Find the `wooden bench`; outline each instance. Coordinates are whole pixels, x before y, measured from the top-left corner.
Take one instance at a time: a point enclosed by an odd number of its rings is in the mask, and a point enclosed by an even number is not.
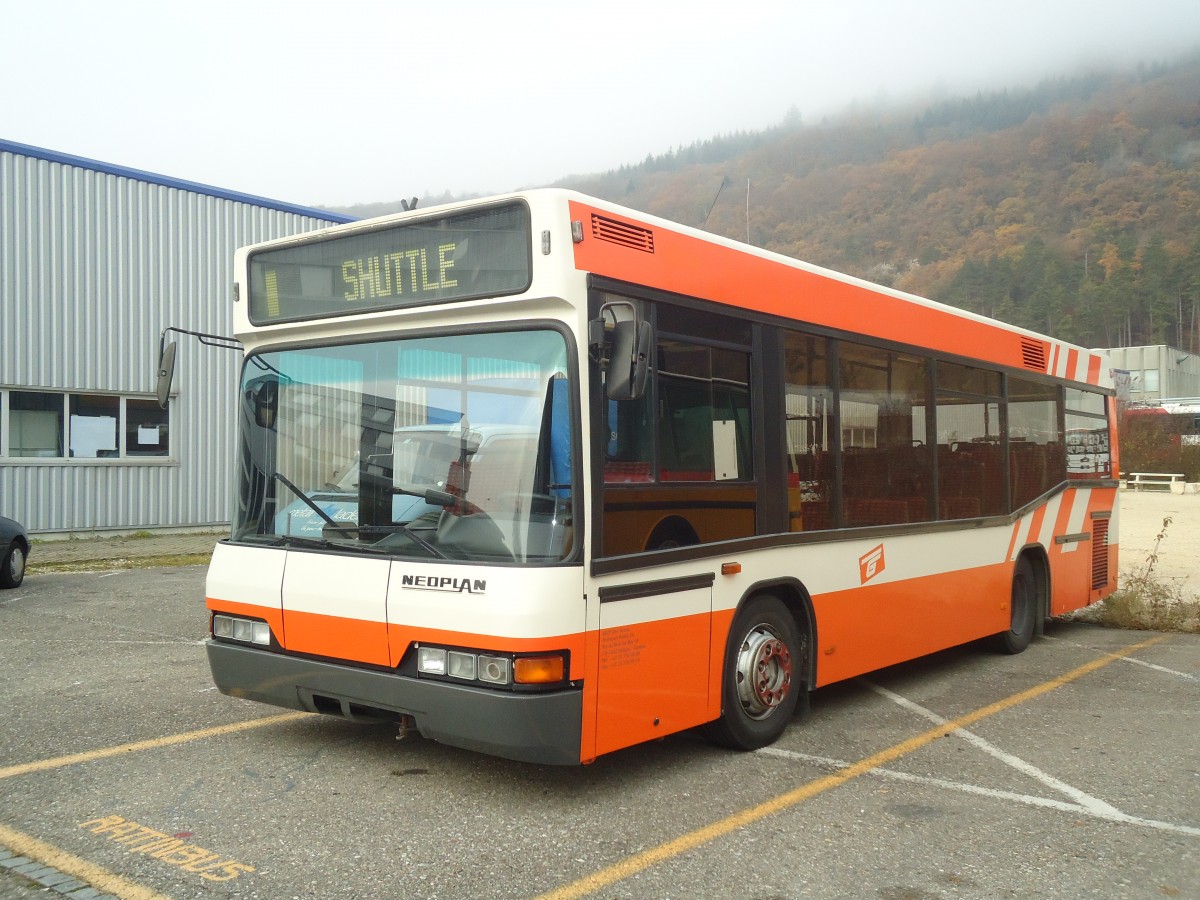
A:
[[[1151,473],[1137,472],[1126,474],[1126,486],[1138,492],[1144,488],[1170,490],[1172,484],[1184,482],[1185,477],[1184,473]]]

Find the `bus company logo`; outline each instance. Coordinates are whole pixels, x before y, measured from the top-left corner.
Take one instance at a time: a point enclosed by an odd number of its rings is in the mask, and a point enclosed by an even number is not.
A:
[[[885,569],[884,546],[880,544],[859,558],[860,577],[862,585],[866,583]]]
[[[449,576],[402,575],[401,587],[411,589],[455,593],[486,594],[486,579],[460,578]]]

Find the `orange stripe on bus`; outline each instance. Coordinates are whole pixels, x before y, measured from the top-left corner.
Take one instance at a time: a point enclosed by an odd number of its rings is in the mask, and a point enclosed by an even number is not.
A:
[[[1002,631],[1010,625],[1009,603],[1012,567],[1008,562],[1001,564],[818,595],[813,600],[819,631],[816,644],[817,688]]]
[[[720,691],[720,680],[712,681],[709,660],[711,649],[711,614],[706,613],[601,629],[598,644],[599,666],[597,696],[596,752],[602,754],[684,730],[711,720],[709,690]]]
[[[1068,488],[1063,493],[1054,518],[1051,545],[1047,548],[1052,553],[1061,551],[1062,547],[1053,543],[1053,537],[1067,534],[1069,530],[1069,523],[1076,504],[1079,500],[1079,490]]]
[[[1019,519],[1013,523],[1008,549],[1004,559],[1010,562],[1013,558],[1019,533],[1021,529],[1023,519]]]
[[[385,666],[389,664],[387,623],[289,610],[285,612],[287,635],[287,649],[298,652]]]
[[[653,252],[631,251],[625,246],[592,237],[588,230],[592,215],[646,227],[642,224],[574,200],[570,202],[571,219],[585,222],[585,239],[574,247],[576,267],[589,272],[683,294],[948,353],[960,353],[967,346],[977,358],[1023,369],[1022,336],[1001,326],[966,318],[959,312],[942,309],[926,301],[908,300],[817,272],[786,265],[738,249],[705,242],[661,226],[654,227]]]
[[[580,759],[585,763],[593,761],[598,754],[596,750],[597,708],[597,694],[596,687],[598,680],[599,632],[593,631],[584,635],[586,654],[583,664],[587,667],[584,681]]]
[[[580,633],[542,638],[499,637],[495,635],[415,627],[291,610],[284,612],[276,608],[209,598],[206,604],[211,611],[266,620],[276,639],[284,649],[375,665],[397,666],[404,652],[415,642],[516,653],[550,650],[567,650],[571,656],[570,680],[583,679],[584,635]]]
[[[1047,504],[1042,504],[1033,512],[1028,531],[1026,535],[1026,543],[1036,543],[1039,537],[1047,509]]]

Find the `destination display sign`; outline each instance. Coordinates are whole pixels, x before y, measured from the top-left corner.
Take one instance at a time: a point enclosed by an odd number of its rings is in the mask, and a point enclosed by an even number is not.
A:
[[[360,313],[386,309],[516,293],[528,288],[531,278],[531,243],[529,210],[522,202],[504,205],[339,237],[327,238],[253,254],[250,259],[249,305],[251,321],[257,324]]]

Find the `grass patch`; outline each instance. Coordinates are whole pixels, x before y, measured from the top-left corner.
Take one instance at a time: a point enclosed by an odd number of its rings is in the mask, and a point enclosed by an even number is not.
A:
[[[1166,536],[1172,518],[1165,517],[1161,528],[1155,538],[1154,544],[1143,565],[1122,574],[1120,588],[1106,599],[1075,613],[1073,619],[1116,628],[1200,634],[1200,598],[1186,594],[1179,583],[1158,577],[1154,571],[1158,558],[1159,545]]]
[[[181,554],[128,558],[116,558],[48,563],[30,563],[27,571],[28,575],[55,573],[74,573],[123,569],[209,565],[213,553]]]

